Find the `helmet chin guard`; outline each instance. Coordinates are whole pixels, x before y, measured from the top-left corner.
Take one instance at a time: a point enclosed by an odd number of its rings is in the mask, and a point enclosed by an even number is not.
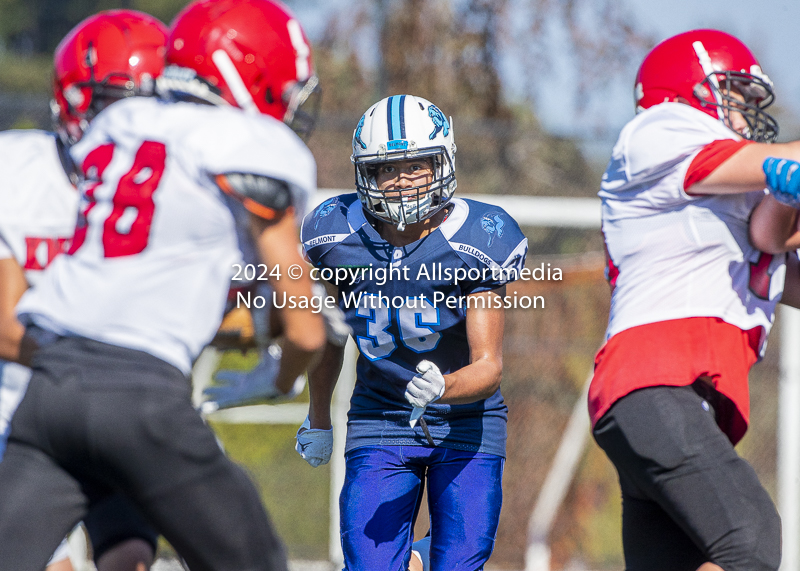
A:
[[[456,146],[454,142],[452,124],[437,107],[425,99],[411,95],[396,95],[384,99],[370,107],[360,120],[354,132],[352,144],[353,152],[351,159],[354,165],[356,190],[364,208],[376,218],[396,226],[402,231],[406,226],[430,218],[450,201],[456,189],[455,164]],[[384,191],[379,189],[376,182],[376,172],[381,163],[428,158],[432,161],[433,178],[429,184],[403,189],[401,194],[398,190]]]

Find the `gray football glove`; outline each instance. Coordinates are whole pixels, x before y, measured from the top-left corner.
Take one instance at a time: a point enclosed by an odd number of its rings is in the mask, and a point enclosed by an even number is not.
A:
[[[298,377],[289,393],[281,393],[274,384],[280,367],[281,350],[279,346],[273,345],[260,351],[260,359],[257,365],[250,371],[221,370],[216,375],[215,379],[217,384],[207,388],[203,391],[208,399],[201,406],[201,411],[206,414],[222,409],[260,403],[266,401],[280,401],[292,399],[303,390],[305,383],[305,376]]]
[[[332,454],[333,440],[333,430],[311,429],[308,416],[298,430],[296,438],[296,450],[305,461],[314,468],[328,463]]]

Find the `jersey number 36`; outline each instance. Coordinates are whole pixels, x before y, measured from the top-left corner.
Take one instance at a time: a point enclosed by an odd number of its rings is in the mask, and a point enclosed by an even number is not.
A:
[[[440,324],[439,309],[416,297],[409,305],[393,308],[387,306],[387,298],[377,295],[362,295],[357,302],[356,315],[367,319],[367,336],[358,335],[356,340],[360,351],[366,358],[372,361],[385,358],[392,354],[397,347],[395,337],[387,330],[392,323],[393,312],[399,329],[402,345],[417,353],[432,351],[440,341],[441,333],[434,331],[430,326]]]

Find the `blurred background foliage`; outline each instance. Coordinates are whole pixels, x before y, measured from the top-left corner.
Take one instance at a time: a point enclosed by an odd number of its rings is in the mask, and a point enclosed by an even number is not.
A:
[[[571,61],[580,71],[575,90],[586,100],[618,70],[641,56],[654,41],[638,32],[617,0],[611,0],[352,0],[345,9],[316,24],[312,41],[315,64],[324,92],[318,127],[308,143],[317,158],[319,187],[349,189],[353,184],[350,142],[354,126],[367,107],[384,96],[408,92],[430,99],[452,117],[456,136],[459,194],[473,193],[593,197],[596,193],[605,161],[587,158],[576,141],[547,133],[540,125],[534,100],[537,92],[553,88],[547,71],[564,62],[548,46],[543,32],[557,21],[569,38]],[[520,294],[547,296],[545,310],[510,310],[506,323],[504,392],[509,405],[509,453],[504,480],[505,498],[493,568],[522,568],[529,515],[573,406],[604,335],[609,296],[602,275],[602,240],[598,231],[527,228],[531,244],[528,266],[547,262],[564,270],[565,282],[519,284]],[[82,19],[102,9],[129,8],[145,11],[168,23],[185,4],[184,0],[0,0],[0,128],[48,128],[52,53],[59,40]],[[231,456],[250,470],[293,558],[327,558],[329,468],[310,469],[294,451],[294,426],[215,424],[214,428]],[[593,443],[584,458],[552,534],[553,569],[621,569],[619,492],[613,467]],[[764,364],[756,368],[753,379],[753,429],[740,446],[770,491],[774,493],[776,360],[777,341],[772,342]],[[224,365],[239,368],[253,366],[255,355],[226,354]],[[509,73],[502,53],[511,44],[525,55]],[[293,0],[287,3],[305,15],[324,0]],[[510,95],[509,77],[521,88]]]
[[[589,95],[588,85],[606,82],[612,71],[636,56],[650,40],[640,37],[613,0],[520,0],[353,0],[346,12],[336,13],[318,27],[322,33],[313,38],[315,63],[323,88],[323,103],[318,130],[309,143],[319,161],[319,186],[345,188],[352,187],[349,140],[358,118],[371,103],[391,93],[411,93],[430,99],[453,118],[459,147],[459,181],[461,192],[593,196],[602,166],[589,164],[573,141],[548,135],[539,125],[530,94],[548,87],[547,68],[558,63],[539,33],[554,20],[562,21],[569,33],[574,57],[583,73],[576,89]],[[124,8],[143,10],[168,23],[185,4],[185,0],[0,0],[0,127],[49,126],[46,102],[50,87],[51,54],[62,37],[82,19],[101,9]],[[512,74],[525,89],[512,101],[501,77],[502,49],[512,43],[525,48],[525,64]],[[528,14],[527,26],[519,26],[521,14]],[[300,9],[304,2],[296,0],[287,4]]]

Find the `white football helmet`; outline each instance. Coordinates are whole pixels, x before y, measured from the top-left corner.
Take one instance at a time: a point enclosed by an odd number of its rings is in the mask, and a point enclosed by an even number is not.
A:
[[[383,99],[369,108],[360,120],[353,136],[353,152],[351,159],[355,166],[356,190],[365,209],[381,220],[396,225],[401,230],[407,225],[427,219],[443,208],[451,200],[457,185],[455,175],[455,157],[456,147],[453,136],[452,119],[448,120],[438,107],[425,99],[411,95],[397,95]],[[433,161],[433,181],[429,184],[409,189],[417,193],[409,195],[405,190],[402,196],[387,197],[385,192],[378,189],[376,175],[378,164],[421,157],[431,157]]]

